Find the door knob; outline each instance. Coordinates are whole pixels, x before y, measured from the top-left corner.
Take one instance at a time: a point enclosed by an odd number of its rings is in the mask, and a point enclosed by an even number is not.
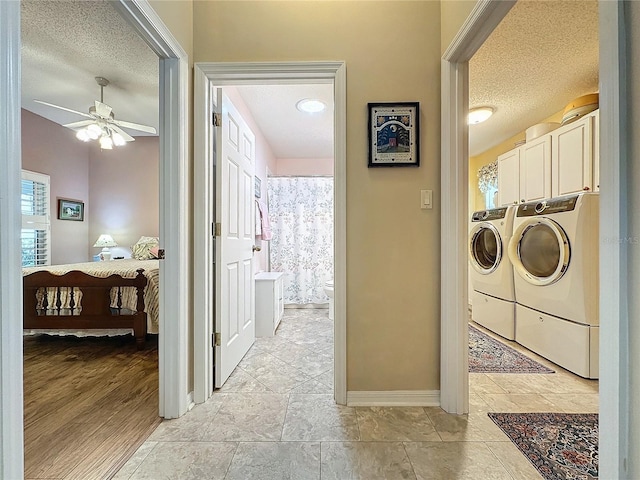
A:
[[[252,247],[252,251],[254,252],[258,252],[261,251],[261,247],[255,245]]]

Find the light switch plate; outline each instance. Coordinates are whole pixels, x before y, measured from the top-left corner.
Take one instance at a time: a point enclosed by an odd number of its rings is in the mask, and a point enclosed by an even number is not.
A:
[[[421,208],[424,209],[431,209],[433,208],[432,201],[432,190],[421,190]]]

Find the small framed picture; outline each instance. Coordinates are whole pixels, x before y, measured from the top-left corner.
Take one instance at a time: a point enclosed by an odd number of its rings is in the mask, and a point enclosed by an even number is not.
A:
[[[256,199],[261,197],[261,180],[259,177],[255,176],[254,189]]]
[[[83,221],[84,217],[84,203],[80,201],[67,199],[58,198],[58,219],[62,220]]]
[[[398,103],[369,103],[368,135],[369,141],[369,154],[368,167],[407,166],[419,166],[419,102],[400,102]]]

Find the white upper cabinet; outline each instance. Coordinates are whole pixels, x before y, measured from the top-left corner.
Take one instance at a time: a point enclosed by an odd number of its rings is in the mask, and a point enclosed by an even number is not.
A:
[[[553,197],[579,192],[593,190],[593,131],[594,115],[587,115],[581,119],[559,128],[551,133],[552,141],[552,193]]]
[[[498,201],[500,206],[504,206],[547,198],[551,197],[551,140],[548,136],[544,136],[506,153],[498,157]]]
[[[498,204],[504,206],[587,191],[599,191],[599,109],[582,118],[531,141],[498,157]]]
[[[519,203],[520,197],[519,191],[520,179],[520,149],[518,148],[499,156],[497,160],[498,164],[498,205],[505,206]]]
[[[549,198],[552,192],[551,151],[551,138],[546,135],[531,141],[520,147],[521,151],[520,156],[520,201],[521,203]]]

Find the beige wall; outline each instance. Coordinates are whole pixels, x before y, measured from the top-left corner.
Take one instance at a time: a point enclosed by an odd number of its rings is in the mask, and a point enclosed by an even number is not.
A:
[[[633,479],[640,478],[640,408],[640,404],[637,400],[640,396],[640,297],[636,294],[640,280],[640,192],[637,187],[640,183],[640,140],[638,134],[638,125],[640,125],[640,82],[636,79],[640,79],[640,2],[626,2],[627,17],[627,57],[629,61],[628,69],[629,107],[629,129],[630,135],[628,160],[630,172],[628,185],[629,199],[629,237],[634,240],[628,244],[629,260],[629,276],[628,280],[629,304],[628,308],[629,328],[629,403],[630,409],[628,413],[629,423],[629,435],[628,478]],[[607,160],[602,158],[602,166],[606,169]]]
[[[438,2],[253,2],[194,2],[194,61],[270,61],[345,60],[347,68],[347,281],[348,389],[369,391],[384,390],[437,390],[439,386],[439,227],[440,219],[438,203],[440,130],[440,14]],[[419,101],[421,105],[421,168],[367,168],[367,102]],[[434,189],[436,209],[420,210],[420,189]],[[402,25],[402,29],[389,29],[389,25]]]
[[[159,236],[159,137],[137,137],[135,141],[111,150],[101,150],[95,142],[91,145],[88,158],[89,170],[89,182],[90,216],[88,236],[88,259],[101,250],[92,246],[101,233],[110,233],[119,246],[112,248],[112,256],[123,256],[130,258],[132,245],[142,236]]]
[[[193,44],[193,4],[192,0],[149,0],[149,3],[159,16],[175,38],[188,55],[192,64]]]
[[[477,3],[475,0],[443,0],[441,3],[441,53],[444,53],[454,38]]]
[[[22,114],[22,168],[36,172],[50,175],[51,229],[51,264],[61,264],[83,262],[87,261],[89,222],[91,218],[89,195],[89,184],[88,145],[77,140],[72,131],[46,119],[23,109]],[[57,215],[57,198],[79,200],[84,202],[85,212],[84,221],[58,220]]]

